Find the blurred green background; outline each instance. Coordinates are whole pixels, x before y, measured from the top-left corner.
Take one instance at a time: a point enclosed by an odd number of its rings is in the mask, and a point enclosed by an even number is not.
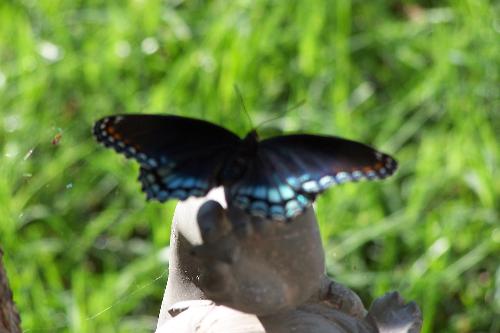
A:
[[[243,134],[250,129],[232,85],[238,84],[255,123],[272,117],[305,98],[305,104],[270,125],[283,130],[337,135],[368,143],[397,157],[401,170],[388,181],[345,185],[331,189],[319,199],[317,209],[326,251],[328,274],[357,291],[366,304],[387,291],[396,289],[420,305],[425,316],[423,332],[500,332],[500,238],[499,205],[500,183],[498,135],[500,131],[500,3],[476,0],[424,1],[249,1],[175,1],[143,0],[123,1],[1,0],[0,13],[0,245],[5,252],[5,264],[26,332],[149,332],[154,328],[167,277],[166,253],[174,204],[146,203],[137,180],[137,164],[97,145],[89,133],[93,122],[101,116],[120,112],[167,113],[203,118]]]

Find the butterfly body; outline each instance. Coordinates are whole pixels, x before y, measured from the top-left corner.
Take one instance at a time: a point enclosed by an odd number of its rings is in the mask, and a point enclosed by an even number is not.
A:
[[[243,139],[221,127],[205,121],[177,116],[147,115],[117,115],[103,118],[95,123],[93,131],[98,142],[140,162],[139,179],[148,198],[163,202],[173,198],[184,200],[191,196],[200,197],[206,195],[210,189],[221,185],[225,188],[228,204],[238,206],[252,215],[277,220],[290,220],[311,205],[317,195],[333,185],[363,179],[382,179],[392,174],[397,168],[396,161],[389,156],[361,143],[330,136],[299,134],[274,137],[260,141],[255,130],[250,131]]]
[[[253,130],[245,136],[232,154],[230,152],[228,159],[223,164],[224,166],[221,173],[218,176],[218,185],[229,186],[235,183],[239,179],[244,176],[245,173],[248,169],[248,161],[252,160],[256,157],[258,150],[258,136],[256,131]]]

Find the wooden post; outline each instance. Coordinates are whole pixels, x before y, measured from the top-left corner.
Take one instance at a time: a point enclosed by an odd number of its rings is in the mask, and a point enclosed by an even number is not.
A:
[[[8,282],[7,275],[3,266],[3,252],[0,248],[0,333],[21,333],[20,324],[20,318],[15,306],[12,296],[12,292],[9,286]]]

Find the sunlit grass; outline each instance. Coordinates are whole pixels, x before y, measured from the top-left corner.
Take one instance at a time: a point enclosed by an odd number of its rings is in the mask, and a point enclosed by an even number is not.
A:
[[[91,124],[101,116],[121,112],[171,113],[211,120],[243,135],[249,128],[233,86],[238,84],[255,123],[269,118],[304,99],[306,104],[272,124],[282,130],[334,134],[369,143],[397,157],[401,168],[395,177],[383,182],[351,184],[329,190],[317,203],[329,274],[358,291],[367,303],[388,290],[399,289],[407,299],[415,299],[424,311],[424,332],[498,332],[500,328],[500,228],[498,212],[500,184],[498,134],[500,130],[500,81],[499,6],[487,1],[449,1],[430,6],[397,3],[334,1],[315,0],[292,3],[283,1],[186,2],[142,1],[73,3],[75,2],[27,1],[0,1],[0,244],[5,253],[5,263],[25,330],[88,332],[148,332],[154,327],[166,279],[162,250],[168,245],[170,222],[175,204],[146,203],[137,180],[137,165],[97,146],[90,134]]]

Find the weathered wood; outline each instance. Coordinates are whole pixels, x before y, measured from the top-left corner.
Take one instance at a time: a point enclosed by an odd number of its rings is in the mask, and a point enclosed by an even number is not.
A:
[[[0,333],[21,333],[20,324],[20,318],[14,303],[11,290],[9,285],[6,272],[3,266],[3,252],[0,248]]]
[[[156,333],[207,333],[224,332],[257,333],[419,333],[423,317],[415,302],[406,303],[398,293],[389,293],[377,299],[367,311],[358,296],[350,289],[329,279],[324,272],[324,254],[314,211],[310,209],[287,225],[255,218],[249,220],[247,215],[232,208],[225,208],[222,192],[208,194],[207,198],[189,200],[178,205],[175,213],[172,232],[168,282]]]

